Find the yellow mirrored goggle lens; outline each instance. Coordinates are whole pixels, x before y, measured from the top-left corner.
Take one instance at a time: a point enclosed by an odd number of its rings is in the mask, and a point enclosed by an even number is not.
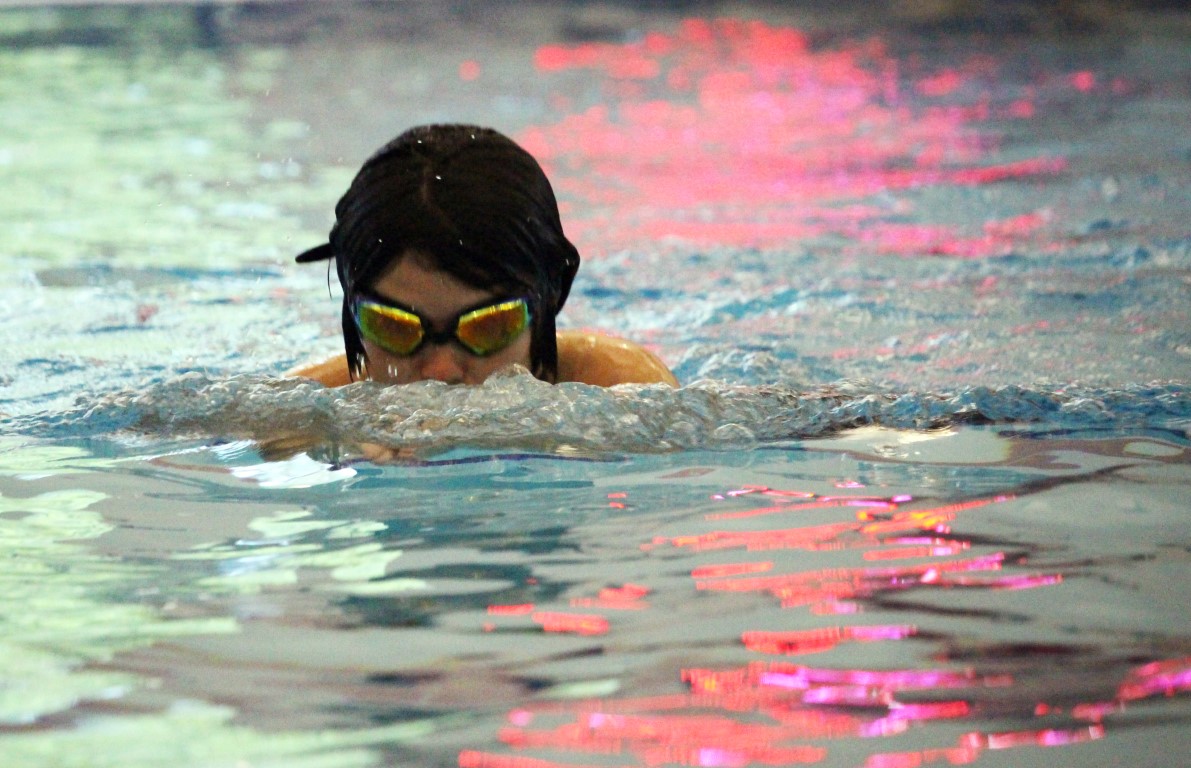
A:
[[[402,356],[411,355],[421,344],[424,336],[421,319],[416,315],[401,309],[370,302],[360,302],[356,311],[357,324],[363,337],[391,353]]]
[[[530,313],[525,299],[515,299],[468,311],[456,318],[454,330],[440,333],[427,332],[419,315],[401,308],[366,300],[358,301],[354,312],[357,325],[364,338],[391,353],[401,356],[413,355],[425,341],[444,343],[453,339],[476,356],[485,356],[502,350],[514,341],[530,323]]]
[[[484,355],[491,354],[505,348],[515,340],[528,326],[530,317],[527,304],[523,298],[488,306],[461,315],[458,320],[455,335],[459,342],[475,354]]]

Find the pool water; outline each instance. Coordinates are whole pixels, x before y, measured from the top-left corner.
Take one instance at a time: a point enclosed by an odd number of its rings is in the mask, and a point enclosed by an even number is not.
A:
[[[446,16],[429,4],[292,5],[8,10],[0,13],[0,273],[0,752],[5,766],[662,766],[1177,765],[1191,744],[1191,531],[1186,518],[1191,491],[1190,144],[1181,130],[1191,111],[1187,15],[1132,6],[1113,19],[1069,8],[1038,17],[1011,3],[924,15],[893,4],[879,17],[854,8],[663,6],[459,4]],[[651,347],[676,370],[683,388],[549,386],[513,372],[477,388],[353,386],[336,390],[278,377],[289,365],[337,351],[337,294],[322,269],[292,265],[290,256],[325,237],[333,203],[365,155],[407,125],[437,120],[489,123],[517,137],[546,164],[585,262],[560,323],[615,331]],[[368,462],[365,443],[402,450],[394,463]]]

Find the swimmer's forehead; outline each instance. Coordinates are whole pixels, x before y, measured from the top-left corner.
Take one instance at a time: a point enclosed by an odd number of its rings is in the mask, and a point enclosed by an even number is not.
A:
[[[492,285],[481,287],[471,285],[455,275],[421,259],[410,258],[399,260],[389,266],[373,284],[372,291],[381,297],[410,307],[434,322],[450,322],[461,312],[510,297],[511,293],[500,286]]]
[[[508,275],[468,260],[465,268],[455,259],[445,258],[425,248],[408,249],[384,267],[371,285],[373,291],[387,295],[379,288],[386,283],[401,282],[405,278],[415,274],[426,276],[426,281],[435,280],[441,285],[461,285],[485,296],[502,297],[514,295],[526,295],[530,286],[509,280]]]

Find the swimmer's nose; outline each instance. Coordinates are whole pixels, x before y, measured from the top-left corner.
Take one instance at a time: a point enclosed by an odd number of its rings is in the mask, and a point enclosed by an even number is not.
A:
[[[466,369],[461,359],[462,350],[457,350],[452,344],[428,344],[419,354],[418,369],[421,380],[436,380],[451,384],[462,383],[465,379]]]

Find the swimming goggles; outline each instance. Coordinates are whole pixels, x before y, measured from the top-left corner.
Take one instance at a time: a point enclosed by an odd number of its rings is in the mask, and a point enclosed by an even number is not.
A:
[[[491,301],[465,309],[456,316],[448,330],[434,331],[426,319],[411,307],[368,293],[359,293],[350,306],[356,325],[362,337],[392,354],[403,357],[413,355],[427,342],[438,344],[454,341],[476,356],[488,356],[507,348],[529,325],[531,318],[528,300],[524,297]]]

